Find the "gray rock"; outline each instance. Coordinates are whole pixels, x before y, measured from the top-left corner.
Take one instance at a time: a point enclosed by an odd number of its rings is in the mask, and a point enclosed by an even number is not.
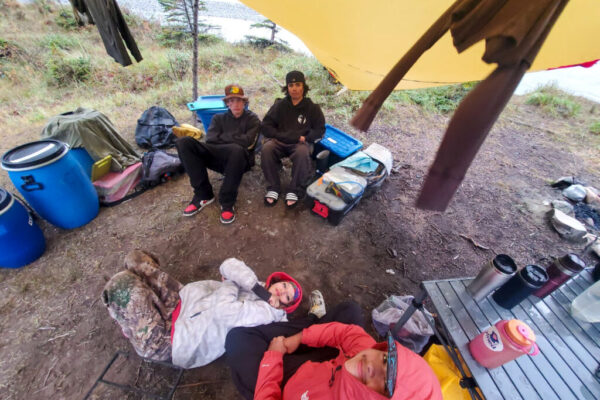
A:
[[[586,196],[585,200],[586,202],[590,207],[591,208],[597,212],[600,212],[600,197],[594,189],[590,187],[586,187]]]
[[[573,201],[578,202],[583,201],[586,197],[587,193],[586,189],[583,185],[578,184],[572,185],[567,188],[563,190],[562,195]]]
[[[576,219],[569,216],[563,212],[554,208],[552,217],[551,222],[556,231],[564,238],[570,241],[576,242],[580,242],[584,241],[584,236],[588,233],[584,225]]]
[[[559,200],[553,200],[551,203],[553,208],[561,211],[569,216],[574,217],[574,210],[573,206],[569,203],[565,201]]]

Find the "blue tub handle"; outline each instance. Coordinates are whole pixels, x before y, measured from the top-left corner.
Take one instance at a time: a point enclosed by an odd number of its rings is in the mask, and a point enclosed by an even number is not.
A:
[[[28,192],[30,192],[36,190],[40,190],[44,189],[44,185],[40,182],[36,182],[34,177],[31,175],[27,175],[25,176],[21,176],[21,179],[25,182],[21,186],[22,189]]]

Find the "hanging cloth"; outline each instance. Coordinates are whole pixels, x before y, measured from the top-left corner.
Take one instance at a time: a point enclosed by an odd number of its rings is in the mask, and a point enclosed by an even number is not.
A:
[[[115,0],[70,0],[73,7],[77,12],[88,16],[90,23],[95,23],[105,46],[107,53],[123,66],[133,64],[127,50],[127,47],[137,62],[142,61],[142,56],[121,12],[117,3]]]

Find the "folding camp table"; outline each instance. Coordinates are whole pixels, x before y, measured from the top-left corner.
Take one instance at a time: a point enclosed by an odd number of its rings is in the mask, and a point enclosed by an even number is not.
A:
[[[429,321],[441,343],[449,342],[446,347],[463,376],[461,385],[469,389],[473,398],[481,398],[474,385],[486,399],[546,399],[600,399],[600,323],[592,324],[579,321],[571,317],[569,310],[571,301],[584,290],[592,284],[591,269],[586,269],[544,299],[531,296],[509,311],[497,305],[491,297],[476,303],[465,289],[473,278],[468,278],[428,281],[421,283],[422,290],[407,311],[393,329],[394,335],[416,309],[422,307],[422,302],[428,297],[438,318],[440,327],[447,335],[442,335]],[[468,348],[469,341],[500,319],[520,319],[529,325],[535,333],[540,352],[537,356],[524,355],[495,369],[488,369],[478,364],[472,357]],[[463,358],[467,368],[462,368],[458,362],[457,353]]]

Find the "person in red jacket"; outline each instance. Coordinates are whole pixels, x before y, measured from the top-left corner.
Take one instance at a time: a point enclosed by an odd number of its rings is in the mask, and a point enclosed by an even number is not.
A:
[[[389,336],[387,342],[378,343],[360,326],[335,322],[321,324],[314,324],[293,335],[286,337],[281,336],[269,337],[268,332],[252,335],[253,342],[248,344],[254,348],[258,340],[270,343],[260,362],[256,367],[258,375],[253,399],[259,400],[268,399],[272,400],[287,399],[309,400],[332,399],[346,400],[355,399],[370,399],[417,400],[421,399],[442,400],[442,396],[439,382],[431,369],[421,357],[401,345]],[[240,388],[235,379],[236,374],[245,373],[229,362],[236,385]],[[312,354],[308,360],[300,354],[307,351]],[[332,357],[331,348],[338,349],[337,354]],[[287,323],[279,323],[264,326],[281,326]],[[278,333],[272,328],[271,333]],[[240,390],[245,397],[250,398]],[[248,371],[251,375],[255,371]]]

